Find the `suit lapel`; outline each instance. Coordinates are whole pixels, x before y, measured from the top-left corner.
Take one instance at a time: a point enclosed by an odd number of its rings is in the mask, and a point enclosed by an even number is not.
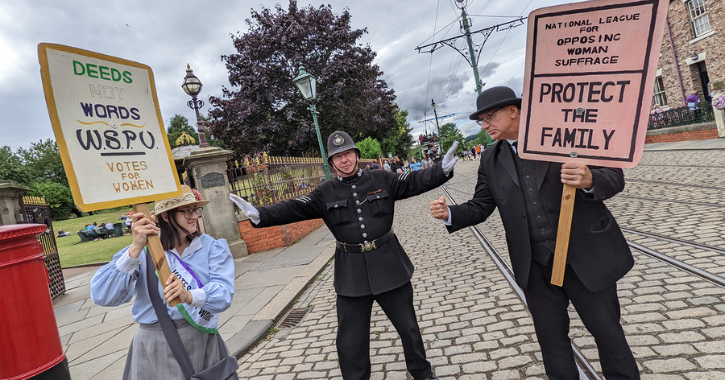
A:
[[[513,152],[509,144],[506,140],[500,140],[498,143],[498,158],[505,170],[509,175],[515,184],[519,187],[519,182],[513,156]]]

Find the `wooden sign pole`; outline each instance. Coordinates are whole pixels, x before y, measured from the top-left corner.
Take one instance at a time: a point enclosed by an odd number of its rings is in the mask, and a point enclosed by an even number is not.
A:
[[[148,251],[150,254],[154,263],[156,270],[164,288],[168,278],[170,277],[171,272],[165,256],[165,252],[161,243],[158,235],[148,235],[147,242]],[[150,212],[146,203],[132,205],[134,213],[143,213],[150,221],[152,218]],[[179,297],[172,299],[169,305],[173,307],[180,303]]]
[[[569,244],[572,218],[575,200],[576,187],[570,185],[564,184],[563,189],[559,220],[553,265],[551,284],[561,287],[563,284]]]

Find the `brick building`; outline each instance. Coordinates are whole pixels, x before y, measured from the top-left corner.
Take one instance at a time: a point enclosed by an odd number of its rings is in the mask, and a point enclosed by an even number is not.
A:
[[[695,90],[702,101],[711,102],[710,92],[722,92],[722,84],[725,79],[725,5],[722,0],[669,0],[667,23],[661,49],[654,94],[653,107],[657,104],[670,109],[685,107],[685,98]],[[711,87],[720,91],[708,91],[708,83]]]

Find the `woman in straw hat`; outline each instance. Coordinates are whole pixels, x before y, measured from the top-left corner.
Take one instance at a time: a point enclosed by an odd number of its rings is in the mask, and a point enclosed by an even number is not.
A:
[[[147,289],[145,248],[148,235],[159,234],[172,273],[165,285],[158,284],[159,295],[166,301],[164,305],[175,326],[188,353],[194,369],[200,371],[219,361],[218,314],[230,307],[234,290],[234,262],[226,240],[222,239],[217,240],[198,231],[197,222],[207,201],[202,200],[200,194],[183,185],[180,197],[171,198],[157,202],[153,213],[156,224],[139,212],[132,215],[133,243],[115,254],[113,260],[98,270],[91,280],[91,296],[94,302],[102,306],[117,306],[130,301],[135,297],[132,309],[133,318],[139,324],[129,348],[123,379],[180,379],[185,377],[178,363],[174,358],[160,326]],[[169,307],[168,302],[178,297],[181,303],[175,307]]]

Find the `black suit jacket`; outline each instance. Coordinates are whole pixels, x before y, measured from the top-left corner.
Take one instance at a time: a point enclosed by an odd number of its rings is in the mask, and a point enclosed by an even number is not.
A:
[[[624,177],[621,169],[590,167],[593,179],[593,192],[589,194],[577,189],[567,261],[589,291],[597,292],[613,284],[630,270],[634,262],[631,252],[620,229],[612,215],[603,202],[624,189]],[[478,173],[478,181],[473,199],[465,203],[450,207],[452,225],[448,227],[450,232],[483,222],[498,207],[505,229],[510,256],[517,283],[525,289],[528,283],[531,260],[531,246],[526,212],[512,151],[507,141],[499,141],[483,152]],[[541,200],[548,215],[555,217],[551,221],[554,228],[558,227],[558,219],[563,188],[560,177],[561,164],[541,161],[528,161],[534,165]]]
[[[417,195],[435,188],[452,178],[453,172],[446,178],[440,163],[430,168],[409,173],[397,174],[381,170],[361,171],[350,179],[342,180],[334,179],[326,181],[309,193],[298,198],[264,207],[257,207],[260,213],[260,223],[254,227],[264,227],[290,223],[310,219],[322,218],[336,239],[343,243],[357,244],[378,239],[391,230],[394,218],[394,201]],[[387,243],[377,249],[363,253],[344,252],[337,248],[335,255],[335,289],[338,294],[351,297],[378,294],[395,289],[405,284],[411,279],[415,267],[394,235]]]

